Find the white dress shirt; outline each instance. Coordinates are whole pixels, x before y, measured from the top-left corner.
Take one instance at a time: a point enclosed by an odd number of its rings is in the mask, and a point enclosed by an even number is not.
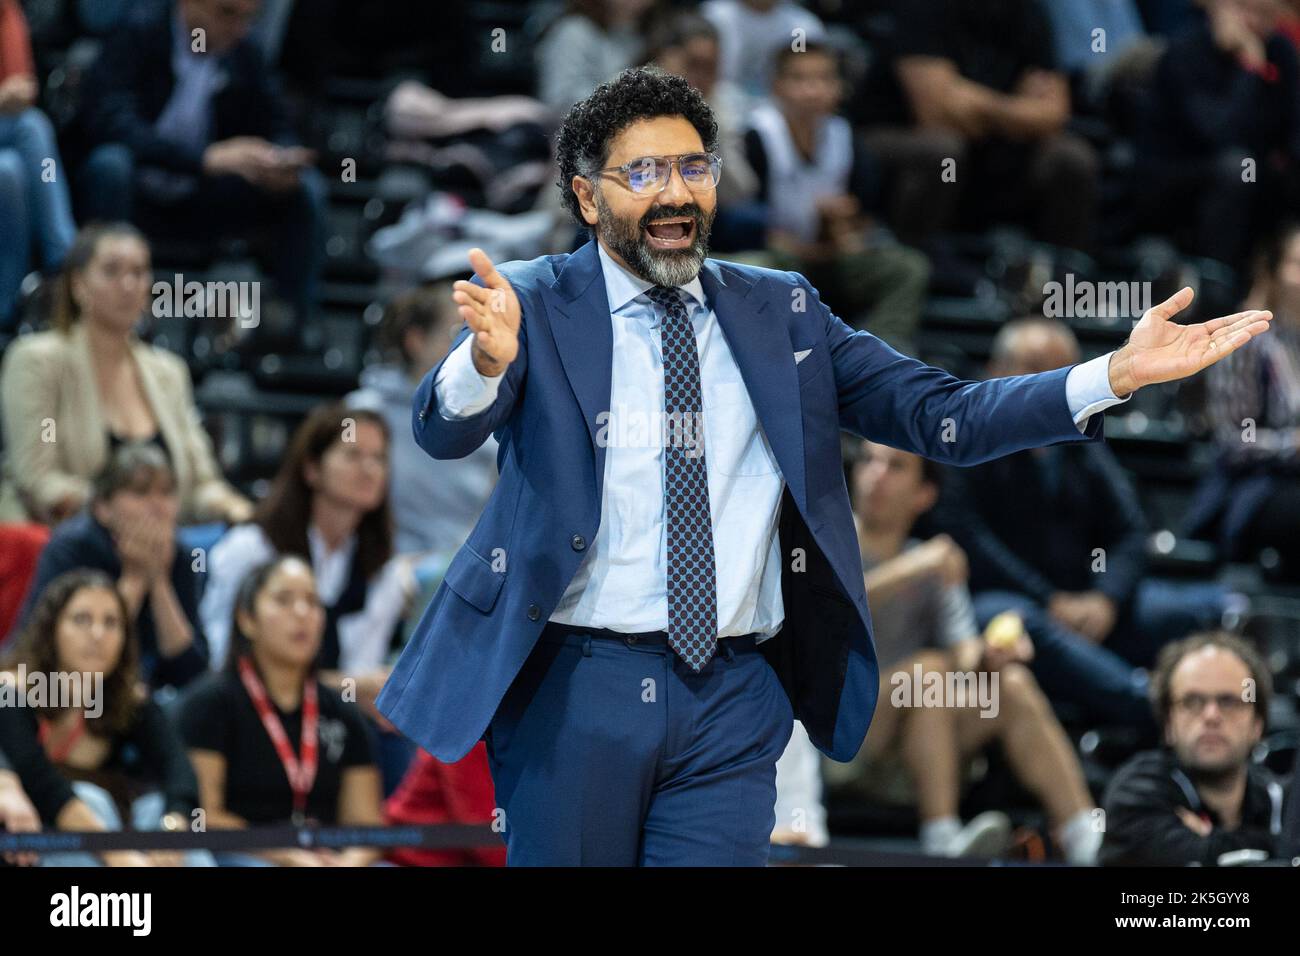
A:
[[[665,400],[659,316],[645,292],[653,286],[616,263],[598,242],[613,331],[610,408],[604,436],[607,441],[600,529],[550,620],[576,626],[631,632],[667,631],[666,516],[663,494],[662,420]],[[725,337],[697,277],[681,288],[692,319],[699,351],[706,461],[715,556],[719,637],[759,634],[760,640],[775,635],[783,620],[778,512],[785,483]],[[485,378],[474,368],[469,337],[446,358],[434,383],[439,412],[447,421],[470,417],[491,407],[504,374]],[[1109,388],[1108,354],[1071,368],[1066,381],[1067,402],[1082,433],[1090,415],[1120,401]]]

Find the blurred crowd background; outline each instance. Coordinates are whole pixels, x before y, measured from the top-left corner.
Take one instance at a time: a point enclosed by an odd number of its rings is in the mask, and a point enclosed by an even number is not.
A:
[[[882,670],[882,697],[867,745],[849,765],[822,760],[798,727],[779,768],[775,840],[816,845],[843,840],[891,851],[1114,863],[1214,863],[1230,850],[1285,855],[1289,784],[1300,743],[1300,7],[1296,0],[540,0],[311,0],[0,0],[0,662],[12,683],[33,670],[105,672],[109,707],[93,720],[71,710],[0,708],[0,820],[12,830],[190,826],[199,807],[210,826],[249,826],[307,818],[329,823],[491,822],[494,805],[483,744],[453,767],[415,750],[373,708],[389,666],[495,485],[495,443],[460,461],[431,461],[411,439],[411,397],[461,326],[449,289],[477,245],[499,262],[574,250],[587,240],[559,204],[551,137],[567,109],[624,68],[650,64],[685,77],[713,106],[722,138],[713,256],[805,273],[842,320],[963,378],[1021,374],[1069,365],[1118,348],[1143,310],[1190,284],[1195,320],[1254,307],[1274,310],[1272,331],[1193,381],[1145,390],[1107,415],[1106,443],[1049,447],[958,471],[845,435],[844,454]],[[998,714],[891,704],[904,682],[959,672],[999,675]],[[295,746],[307,714],[319,726],[318,768],[298,793],[265,726],[278,720]],[[377,862],[379,853],[282,851],[215,862],[302,865]],[[384,863],[500,865],[504,851],[422,852],[388,853]],[[117,854],[106,863],[183,862],[155,854]]]

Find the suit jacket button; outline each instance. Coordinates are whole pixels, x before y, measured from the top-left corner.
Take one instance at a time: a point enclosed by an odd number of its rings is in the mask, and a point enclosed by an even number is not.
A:
[[[541,615],[540,608],[534,604],[528,607],[527,612],[528,619],[531,621],[537,621]]]
[[[585,549],[586,543],[583,536],[575,534],[571,540],[571,546],[576,551],[581,551]]]

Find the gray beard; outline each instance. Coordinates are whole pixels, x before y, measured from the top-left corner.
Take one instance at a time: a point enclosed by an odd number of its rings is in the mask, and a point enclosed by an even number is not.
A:
[[[696,218],[696,234],[692,245],[685,250],[659,253],[646,243],[639,221],[630,234],[607,206],[600,192],[596,190],[595,199],[598,211],[598,223],[604,225],[601,234],[608,246],[624,260],[634,273],[644,280],[658,285],[674,287],[685,285],[696,278],[708,254],[708,240],[713,216]]]

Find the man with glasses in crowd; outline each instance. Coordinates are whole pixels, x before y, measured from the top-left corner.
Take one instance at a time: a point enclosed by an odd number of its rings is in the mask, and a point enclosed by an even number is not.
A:
[[[1219,865],[1224,854],[1253,849],[1270,857],[1285,854],[1283,832],[1285,785],[1250,757],[1265,730],[1271,692],[1270,672],[1252,646],[1230,634],[1211,631],[1164,647],[1152,677],[1151,694],[1158,724],[1163,728],[1166,747],[1136,755],[1115,774],[1103,798],[1105,832],[1100,858],[1102,865]]]
[[[1189,376],[1267,329],[1270,312],[1252,312],[1193,326],[1168,321],[1192,300],[1188,289],[1147,313],[1120,350],[1071,368],[986,382],[964,382],[900,353],[869,332],[850,330],[800,274],[725,263],[707,257],[718,180],[717,125],[704,98],[683,80],[652,67],[625,71],[570,109],[556,137],[559,184],[568,212],[595,237],[576,252],[495,266],[481,250],[470,250],[476,280],[452,286],[467,328],[416,391],[412,428],[421,447],[435,459],[463,458],[496,434],[501,476],[478,524],[454,559],[376,704],[385,717],[439,760],[454,763],[485,738],[511,864],[764,865],[775,820],[775,768],[797,717],[821,752],[847,762],[862,744],[877,699],[879,677],[840,446],[840,429],[939,461],[967,465],[1043,444],[1101,438],[1102,410],[1143,385]]]

